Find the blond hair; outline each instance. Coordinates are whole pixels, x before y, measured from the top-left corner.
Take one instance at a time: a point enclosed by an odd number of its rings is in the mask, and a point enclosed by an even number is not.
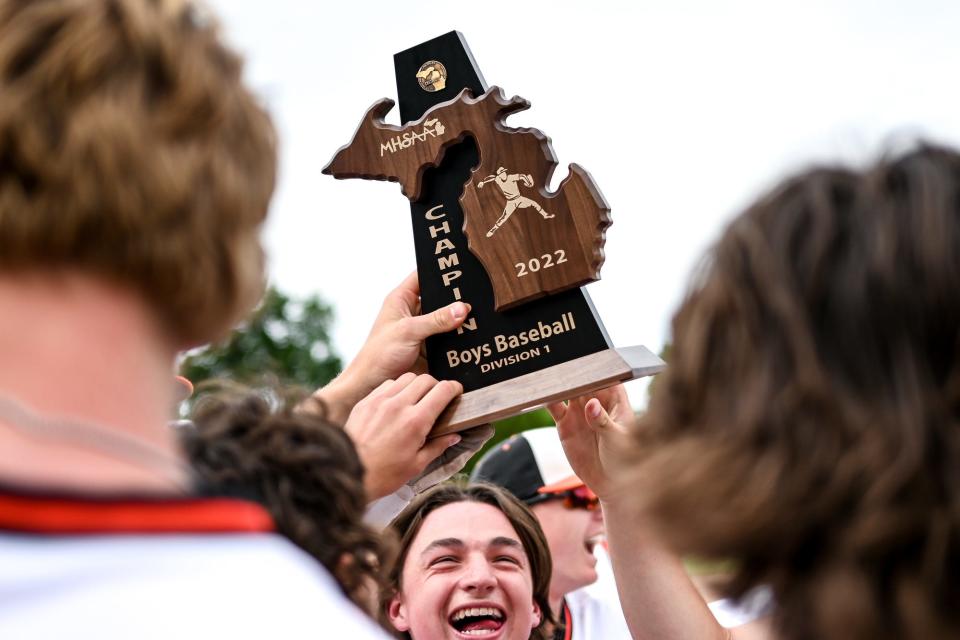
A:
[[[215,339],[253,305],[262,291],[263,261],[258,235],[274,185],[276,165],[275,136],[269,118],[241,81],[241,60],[221,44],[213,25],[190,3],[155,0],[0,0],[0,272],[78,270],[130,288],[143,297],[178,347]]]

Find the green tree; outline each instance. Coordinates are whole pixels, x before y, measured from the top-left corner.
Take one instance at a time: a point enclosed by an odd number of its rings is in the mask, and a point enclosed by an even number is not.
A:
[[[181,362],[180,373],[196,385],[207,380],[224,379],[250,386],[299,386],[311,389],[324,385],[336,376],[342,368],[341,359],[334,353],[330,339],[330,329],[334,316],[333,308],[315,295],[301,300],[292,298],[270,286],[254,314],[224,341],[192,351]]]

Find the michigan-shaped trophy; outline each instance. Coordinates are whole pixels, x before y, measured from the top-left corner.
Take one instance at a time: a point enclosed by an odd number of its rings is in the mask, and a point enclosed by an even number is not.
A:
[[[460,33],[453,32],[394,55],[402,126],[388,125],[383,119],[395,104],[389,98],[378,101],[365,113],[352,140],[337,152],[323,172],[337,177],[396,181],[410,202],[423,310],[428,312],[460,299],[471,304],[471,314],[459,330],[430,338],[426,344],[429,372],[437,378],[459,380],[466,393],[449,407],[432,432],[437,436],[513,415],[549,402],[661,371],[663,362],[643,346],[614,349],[582,285],[599,279],[606,231],[611,223],[609,207],[590,174],[574,163],[555,193],[547,189],[557,164],[548,136],[533,128],[511,128],[504,122],[510,114],[529,108],[531,103],[519,97],[507,98],[499,87],[486,88]]]

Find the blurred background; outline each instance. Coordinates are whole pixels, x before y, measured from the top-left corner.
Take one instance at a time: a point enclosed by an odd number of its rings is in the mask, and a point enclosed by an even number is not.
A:
[[[331,374],[358,351],[386,293],[415,267],[408,206],[395,183],[334,180],[319,173],[335,151],[350,139],[365,110],[380,97],[396,98],[392,54],[453,29],[462,31],[488,84],[531,100],[532,109],[509,118],[512,126],[535,126],[551,137],[560,163],[552,182],[555,188],[574,161],[591,172],[612,208],[613,227],[608,231],[603,279],[588,289],[616,346],[642,344],[659,353],[669,341],[669,320],[700,257],[731,217],[786,172],[824,161],[860,162],[923,137],[960,145],[960,43],[960,3],[944,0],[699,1],[452,3],[406,1],[321,3],[298,0],[208,0],[231,43],[246,57],[248,79],[272,113],[281,136],[281,174],[266,235],[272,284],[289,305],[283,313],[313,332],[318,327],[303,314],[323,311],[321,337],[290,338],[292,331],[274,318],[258,329],[276,353],[307,349],[320,365],[300,364],[300,370]],[[648,396],[643,381],[627,385],[634,406],[642,409]]]

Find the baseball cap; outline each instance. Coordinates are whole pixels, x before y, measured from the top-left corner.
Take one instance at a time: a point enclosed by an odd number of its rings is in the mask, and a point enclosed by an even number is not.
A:
[[[483,481],[505,488],[524,503],[530,505],[550,499],[551,495],[583,487],[584,483],[577,477],[568,463],[555,427],[546,427],[521,432],[500,443],[484,455],[476,465],[470,476],[470,481]]]

